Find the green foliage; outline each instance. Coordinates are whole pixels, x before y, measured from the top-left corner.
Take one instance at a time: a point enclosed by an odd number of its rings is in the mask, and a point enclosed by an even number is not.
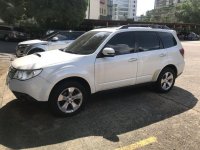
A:
[[[177,22],[176,13],[175,15],[176,9],[172,4],[171,6],[165,7],[159,9],[155,9],[147,12],[146,15],[147,16],[141,16],[141,21],[150,22],[165,22],[172,23]]]
[[[181,4],[176,7],[177,10],[176,15],[178,19],[180,22],[189,23],[200,23],[200,1],[198,0],[188,0]]]
[[[161,8],[159,9],[155,9],[147,12],[146,16],[141,16],[141,21],[159,22],[178,23],[200,23],[200,0],[186,0],[186,1],[175,6],[173,5],[166,7]]]
[[[61,28],[59,29],[73,28],[77,27],[82,21],[85,17],[85,14],[87,6],[87,0],[10,0],[4,1],[6,0],[0,0],[0,18],[2,18],[5,22],[15,24],[13,23],[24,24],[32,24],[47,28]]]

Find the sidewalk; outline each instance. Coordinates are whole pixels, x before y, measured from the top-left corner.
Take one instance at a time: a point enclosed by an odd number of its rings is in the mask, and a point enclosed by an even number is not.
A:
[[[9,94],[5,94],[6,92],[10,92],[9,91],[6,85],[6,78],[9,67],[12,59],[13,59],[13,55],[9,54],[0,53],[0,109],[4,104],[4,100],[8,99],[7,98],[7,95],[9,95],[9,97],[14,95],[11,94],[11,91]]]

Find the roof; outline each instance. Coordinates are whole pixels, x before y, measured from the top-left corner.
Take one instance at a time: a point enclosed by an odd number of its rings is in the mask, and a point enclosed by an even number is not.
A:
[[[124,26],[120,26],[120,27],[105,28],[101,28],[92,30],[93,31],[105,31],[110,32],[123,31],[127,31],[125,30],[132,31],[153,31],[168,32],[175,32],[174,30],[168,29],[155,28],[147,27],[132,27],[124,28]]]

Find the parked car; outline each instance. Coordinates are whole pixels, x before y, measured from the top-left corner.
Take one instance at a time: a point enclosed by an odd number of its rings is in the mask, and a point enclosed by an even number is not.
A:
[[[0,39],[2,39],[6,41],[15,40],[19,41],[26,40],[27,40],[29,36],[28,35],[22,28],[11,26],[0,25]]]
[[[21,57],[23,56],[32,54],[38,52],[42,52],[50,50],[61,49],[66,47],[77,38],[86,32],[80,31],[57,31],[52,33],[51,33],[46,36],[40,40],[30,40],[19,43],[16,49],[16,55],[17,57]]]
[[[87,32],[63,50],[55,50],[42,53],[38,53],[20,58],[13,61],[7,78],[7,83],[12,92],[15,94],[18,99],[34,98],[38,101],[48,101],[51,109],[54,113],[63,116],[70,116],[79,112],[84,106],[90,94],[105,90],[144,83],[151,82],[155,85],[157,91],[164,93],[168,92],[173,88],[176,78],[183,72],[185,64],[184,61],[184,50],[174,30],[157,29],[142,27],[123,27],[98,29]]]
[[[188,40],[199,40],[200,38],[200,36],[193,32],[190,32],[187,37],[188,37]]]
[[[181,32],[177,34],[179,35],[178,36],[180,40],[199,40],[200,38],[200,36],[197,34],[193,32]]]

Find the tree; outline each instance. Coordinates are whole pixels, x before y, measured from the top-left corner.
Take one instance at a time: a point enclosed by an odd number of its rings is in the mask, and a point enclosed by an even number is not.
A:
[[[186,1],[183,3],[177,6],[177,10],[176,15],[179,21],[186,23],[200,23],[200,1],[198,0],[189,0],[187,1]]]
[[[0,0],[0,18],[2,18],[5,22],[10,23],[19,23],[29,21],[31,20],[39,25],[43,27],[50,28],[60,28],[64,29],[68,28],[77,27],[82,21],[85,17],[85,14],[87,6],[87,0],[35,0]]]
[[[147,11],[146,16],[141,16],[142,20],[142,21],[149,22],[165,22],[172,23],[177,22],[177,19],[175,15],[176,8],[172,5],[165,7],[163,7],[158,9],[150,10],[152,11]]]

